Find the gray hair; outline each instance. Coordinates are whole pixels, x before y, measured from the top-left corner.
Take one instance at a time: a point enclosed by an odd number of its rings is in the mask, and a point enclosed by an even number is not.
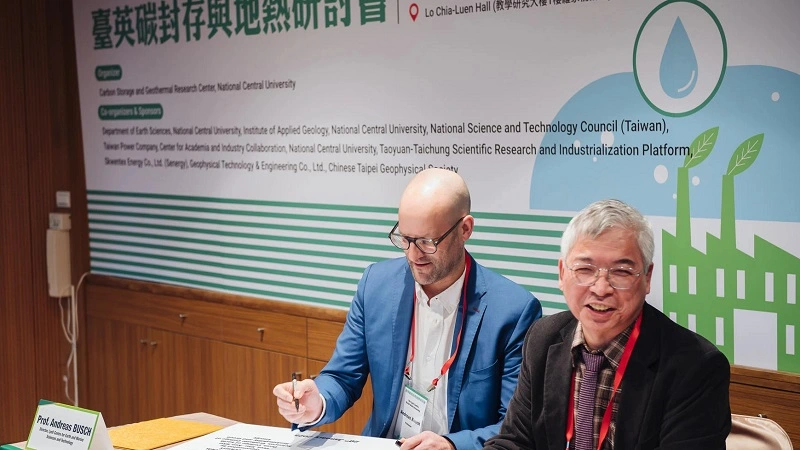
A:
[[[652,263],[654,252],[654,239],[652,230],[649,223],[638,210],[619,200],[609,199],[592,203],[579,212],[569,223],[562,236],[561,245],[561,257],[565,260],[578,238],[583,237],[593,239],[609,229],[618,228],[635,232],[645,271]]]

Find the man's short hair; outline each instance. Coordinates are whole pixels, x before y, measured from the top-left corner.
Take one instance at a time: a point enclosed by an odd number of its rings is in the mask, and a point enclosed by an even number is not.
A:
[[[652,230],[649,223],[639,211],[620,200],[608,199],[592,203],[579,212],[569,223],[562,236],[561,245],[561,257],[565,260],[578,238],[582,237],[593,239],[611,228],[618,228],[634,232],[644,265],[645,271],[652,263],[654,252],[654,239]]]

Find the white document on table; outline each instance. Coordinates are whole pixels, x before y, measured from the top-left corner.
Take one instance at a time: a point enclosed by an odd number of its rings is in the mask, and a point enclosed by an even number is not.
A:
[[[310,431],[301,432],[284,428],[245,424],[236,424],[210,434],[197,438],[174,447],[172,450],[259,450],[282,449],[305,449],[366,450],[397,450],[395,440],[353,435],[329,433]]]

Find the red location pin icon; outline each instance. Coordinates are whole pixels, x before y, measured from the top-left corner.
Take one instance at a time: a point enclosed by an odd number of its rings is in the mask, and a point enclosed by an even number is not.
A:
[[[409,13],[412,19],[412,21],[415,21],[418,15],[419,9],[418,5],[416,3],[412,3],[409,8]]]

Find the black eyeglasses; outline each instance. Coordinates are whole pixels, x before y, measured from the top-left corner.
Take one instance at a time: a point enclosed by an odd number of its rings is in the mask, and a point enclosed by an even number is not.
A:
[[[421,252],[428,254],[432,254],[436,252],[439,244],[450,234],[451,234],[466,216],[465,216],[457,220],[456,223],[441,236],[435,239],[427,238],[413,238],[396,233],[399,222],[396,223],[389,234],[390,241],[398,248],[402,250],[408,250],[412,242]]]

